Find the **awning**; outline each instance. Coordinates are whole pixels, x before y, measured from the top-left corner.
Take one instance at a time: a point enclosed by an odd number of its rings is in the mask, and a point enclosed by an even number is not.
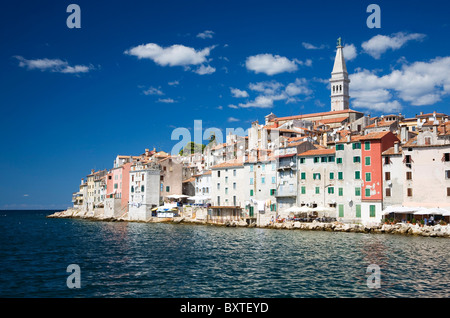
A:
[[[413,207],[395,206],[389,206],[383,210],[383,215],[389,214],[392,213],[400,213],[398,214],[412,213],[416,212],[422,208],[418,207]]]
[[[423,208],[413,214],[416,215],[435,215],[450,216],[450,211],[445,209],[439,208]]]
[[[170,198],[177,199],[190,197],[186,195],[181,195],[175,194],[174,195],[170,195],[166,196],[166,198]]]

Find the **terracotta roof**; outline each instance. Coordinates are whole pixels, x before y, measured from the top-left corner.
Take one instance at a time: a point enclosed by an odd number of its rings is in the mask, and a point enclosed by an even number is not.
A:
[[[314,117],[331,115],[336,114],[355,113],[360,113],[360,112],[349,109],[346,110],[336,111],[325,112],[300,115],[275,118],[274,118],[269,121],[273,121],[297,119],[307,118]]]
[[[297,155],[298,156],[312,156],[329,155],[333,155],[335,154],[335,150],[334,148],[332,149],[312,149]]]
[[[182,181],[182,183],[194,182],[195,181],[195,177],[192,177],[187,179]]]
[[[218,169],[223,168],[234,167],[243,166],[243,158],[241,157],[236,159],[235,159],[224,162],[220,164],[216,165],[210,168],[213,169]]]
[[[343,121],[348,119],[348,117],[337,117],[339,118],[335,118],[325,119],[318,120],[316,121],[322,123],[320,124],[324,124],[327,125],[325,124],[338,123],[343,122]]]
[[[387,127],[393,124],[394,123],[396,122],[394,121],[386,121],[382,120],[384,121],[380,121],[376,123],[374,123],[365,127],[366,128],[385,127]]]
[[[370,133],[361,137],[359,140],[367,140],[380,139],[384,137],[388,134],[392,134],[391,133],[390,131],[385,131],[381,132],[376,132]]]
[[[397,153],[393,150],[396,148],[392,147],[391,147],[382,153],[382,155],[401,155],[402,153],[402,148],[403,147],[399,146],[399,151]]]

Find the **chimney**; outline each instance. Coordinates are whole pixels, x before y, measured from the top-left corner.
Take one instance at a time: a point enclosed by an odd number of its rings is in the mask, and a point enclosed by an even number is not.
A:
[[[409,134],[408,129],[406,125],[402,125],[401,128],[401,132],[400,137],[402,138],[400,138],[402,143],[406,143],[409,139]]]
[[[347,142],[351,142],[351,134],[348,134],[347,137]]]
[[[394,153],[396,153],[396,155],[399,151],[399,141],[395,141],[394,144]]]

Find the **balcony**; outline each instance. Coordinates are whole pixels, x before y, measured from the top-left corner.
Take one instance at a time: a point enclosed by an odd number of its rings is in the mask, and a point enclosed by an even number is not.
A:
[[[277,189],[275,196],[278,197],[296,197],[297,195],[297,186],[294,184],[287,184],[285,185],[280,185]]]

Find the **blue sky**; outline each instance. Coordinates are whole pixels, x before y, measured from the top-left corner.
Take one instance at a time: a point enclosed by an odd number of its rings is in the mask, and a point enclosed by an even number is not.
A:
[[[116,155],[140,154],[147,148],[169,151],[179,141],[170,139],[175,127],[193,128],[195,120],[202,120],[202,128],[248,128],[253,120],[264,121],[264,116],[272,112],[279,116],[326,111],[330,109],[328,82],[332,68],[337,38],[342,36],[350,79],[351,108],[375,115],[400,112],[410,118],[421,111],[449,113],[450,73],[450,5],[444,1],[247,1],[22,1],[1,3],[0,16],[1,62],[0,89],[0,136],[1,150],[0,209],[64,208],[70,205],[71,193],[76,191],[81,178],[92,169],[110,169]],[[73,2],[81,7],[81,29],[68,29],[66,7]],[[368,29],[366,8],[372,2],[381,7],[381,28]]]

